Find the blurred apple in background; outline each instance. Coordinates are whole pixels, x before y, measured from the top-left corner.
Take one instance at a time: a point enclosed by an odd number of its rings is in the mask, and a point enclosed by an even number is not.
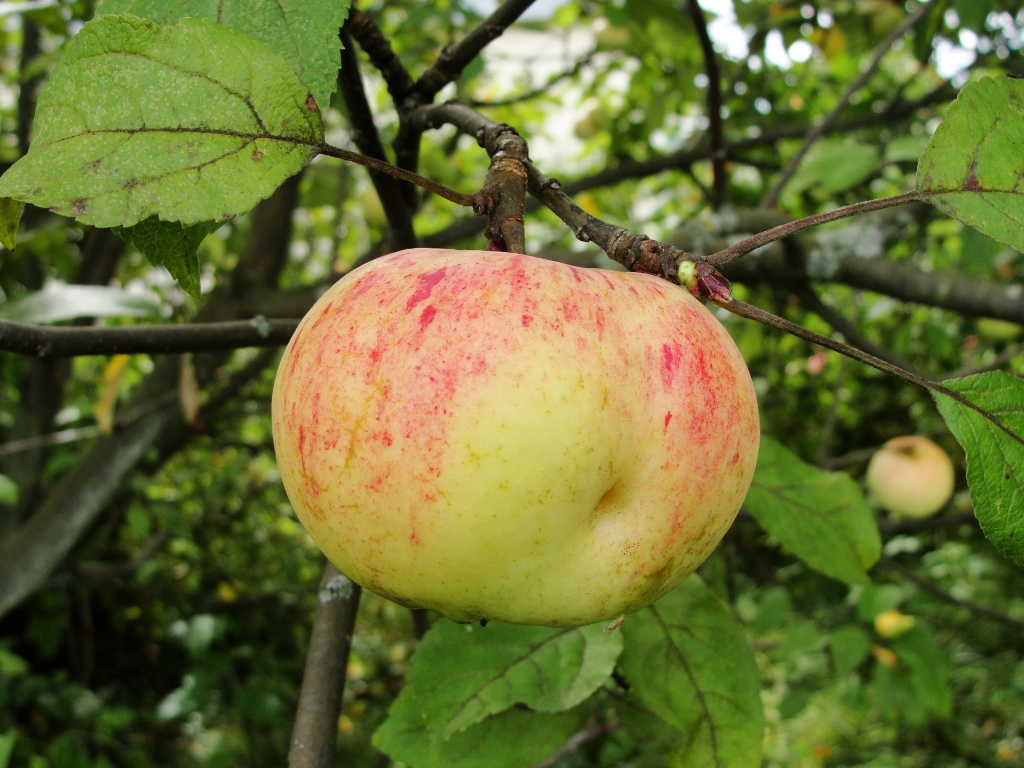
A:
[[[664,595],[704,561],[730,526],[746,494],[755,467],[759,437],[758,409],[749,373],[730,336],[708,310],[684,290],[654,276],[579,268],[514,253],[413,249],[377,259],[347,275],[324,294],[299,325],[280,363],[273,394],[273,432],[281,476],[297,514],[329,559],[358,584],[407,605],[434,609],[457,620],[496,619],[518,623],[570,626],[614,618]]]
[[[889,440],[872,457],[867,468],[866,481],[868,490],[881,507],[897,516],[926,517],[941,509],[951,497],[954,487],[954,471],[949,456],[936,444],[923,436],[904,436]]]

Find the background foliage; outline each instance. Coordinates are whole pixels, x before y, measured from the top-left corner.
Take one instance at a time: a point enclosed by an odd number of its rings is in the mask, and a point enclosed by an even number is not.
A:
[[[992,543],[1012,552],[1021,498],[981,531],[972,514],[1024,461],[995,451],[975,413],[866,367],[755,323],[723,314],[754,375],[766,438],[753,492],[721,548],[685,586],[612,630],[463,627],[438,619],[423,638],[409,611],[368,594],[360,607],[339,723],[339,764],[500,766],[757,765],[862,768],[1024,766],[1024,576]],[[25,541],[74,536],[69,557],[0,623],[0,765],[43,767],[280,765],[285,758],[322,562],[291,513],[273,463],[268,410],[275,352],[247,349],[230,353],[47,360],[4,354],[0,361],[0,547],[14,572]],[[865,68],[879,42],[922,5],[884,0],[749,0],[732,4],[743,45],[714,22],[728,160],[727,196],[717,204],[708,148],[707,67],[696,28],[682,1],[541,2],[444,90],[527,137],[534,160],[593,214],[694,251],[711,252],[736,235],[834,207],[944,182],[942,158],[916,165],[957,90],[991,75],[1019,74],[1024,15],[1013,0],[946,0],[932,3],[811,151],[771,211],[757,210],[787,159]],[[201,246],[154,254],[151,209],[135,211],[123,238],[29,204],[17,233],[3,212],[0,317],[28,322],[117,326],[145,322],[300,316],[317,290],[357,263],[403,244],[393,201],[383,207],[364,169],[321,157],[249,214],[238,215],[302,165],[303,152],[281,152],[281,171],[244,188],[232,208],[183,188],[169,191],[200,229],[178,227],[175,237]],[[992,326],[985,297],[1000,297],[998,316],[1024,317],[1023,300],[1003,291],[1024,281],[1022,253],[922,203],[840,222],[741,259],[732,275],[740,298],[939,378],[997,369],[1003,373],[955,385],[1019,422],[1019,380],[1024,364],[1019,326]],[[52,73],[62,101],[87,103],[98,94],[58,54],[97,11],[156,17],[161,3],[79,0],[3,7],[0,159],[7,168],[26,152],[39,84]],[[233,33],[190,22],[204,49],[223,44],[259,52],[262,70],[284,88],[312,88],[330,142],[344,147],[359,138],[354,103],[333,86],[338,39],[296,21],[295,35],[276,35],[271,6],[341,23],[343,3],[252,4]],[[955,458],[959,489],[945,511],[922,522],[888,518],[862,492],[865,460],[888,437],[929,434]],[[361,2],[414,76],[480,22],[487,3]],[[418,164],[423,175],[468,193],[481,184],[489,159],[474,141],[449,127],[425,134]],[[416,196],[412,231],[426,244],[484,248],[480,222],[438,197]],[[547,211],[527,218],[527,251],[586,265],[611,266]],[[400,132],[386,84],[354,42],[346,40],[344,73],[359,66],[383,145]],[[114,483],[102,514],[69,534],[74,489],[100,486]],[[906,633],[886,638],[875,619],[892,610],[914,619]],[[138,73],[128,89],[176,93],[160,71]],[[142,429],[160,428],[127,473],[115,473]],[[986,146],[997,158],[1019,149],[1020,128]],[[285,125],[305,108],[299,98],[267,107]],[[963,152],[952,120],[932,147]],[[976,287],[983,301],[956,305],[950,285]],[[70,191],[53,204],[72,215],[80,192]],[[991,233],[1019,247],[1020,229]],[[518,662],[528,650],[544,676]],[[48,513],[56,528],[26,527]],[[310,139],[312,121],[290,138]]]

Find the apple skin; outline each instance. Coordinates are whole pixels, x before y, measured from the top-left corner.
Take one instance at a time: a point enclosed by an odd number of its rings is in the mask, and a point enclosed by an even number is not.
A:
[[[275,380],[272,405],[273,439],[283,483],[299,518],[328,558],[354,582],[405,605],[434,609],[458,621],[493,619],[516,623],[569,627],[617,617],[667,593],[706,559],[732,522],[746,494],[755,467],[759,438],[759,416],[750,374],[732,339],[710,312],[684,290],[654,276],[579,268],[523,255],[493,252],[411,249],[382,257],[351,272],[325,293],[302,320],[284,354]]]
[[[954,468],[948,456],[936,443],[922,436],[903,436],[889,440],[871,457],[866,474],[867,488],[879,505],[894,515],[916,518],[931,516],[947,503],[954,489]]]

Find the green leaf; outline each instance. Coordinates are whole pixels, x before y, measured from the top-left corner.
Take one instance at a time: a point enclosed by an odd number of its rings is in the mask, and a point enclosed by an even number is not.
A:
[[[882,708],[900,716],[912,725],[920,725],[934,719],[947,718],[951,715],[953,700],[950,678],[951,668],[947,655],[938,644],[931,629],[919,622],[910,632],[892,642],[891,649],[895,655],[897,663],[891,667],[880,663],[875,666],[873,677],[876,699]]]
[[[16,243],[16,239],[24,206],[22,202],[6,197],[0,199],[0,245],[9,250],[14,250]]]
[[[892,642],[892,649],[900,660],[908,668],[911,689],[917,698],[924,703],[931,714],[940,718],[949,717],[952,713],[953,696],[950,681],[950,662],[947,655],[938,643],[932,630],[922,622],[917,622],[911,630]]]
[[[0,304],[0,318],[17,322],[45,324],[83,317],[138,317],[153,316],[159,314],[159,305],[150,298],[113,287],[70,284],[50,280],[42,290],[27,294],[12,301]]]
[[[961,26],[970,28],[980,32],[984,32],[986,19],[989,13],[996,9],[994,0],[953,0],[952,5],[960,20]]]
[[[18,498],[18,486],[6,475],[0,473],[0,504],[8,505],[12,505],[16,503]]]
[[[239,33],[203,19],[186,19],[171,28],[133,17],[107,16],[88,23],[69,44],[39,97],[31,150],[0,178],[0,195],[44,206],[99,227],[129,226],[154,215],[187,224],[227,218],[248,211],[287,178],[302,169],[321,141],[322,125],[319,109],[307,102],[307,91],[277,52]]]
[[[25,675],[29,669],[28,663],[21,657],[5,649],[0,648],[0,678],[10,678]]]
[[[350,0],[180,0],[171,4],[165,0],[102,0],[96,11],[96,17],[109,14],[130,14],[150,19],[166,26],[187,17],[204,18],[234,29],[267,44],[286,59],[321,107],[326,106],[336,86],[341,44],[339,30],[348,15]]]
[[[374,734],[373,744],[394,759],[414,768],[527,768],[542,762],[563,746],[583,724],[582,714],[575,711],[550,714],[516,709],[495,715],[447,740],[437,740],[429,729],[407,720],[388,719]]]
[[[607,631],[603,624],[561,629],[515,625],[493,622],[483,629],[443,620],[436,623],[419,644],[408,673],[407,684],[389,714],[389,721],[412,721],[429,730],[434,739],[444,740],[491,715],[521,704],[538,711],[555,712],[569,709],[584,700],[608,678],[621,651],[622,639],[620,633]]]
[[[866,144],[846,139],[822,141],[812,150],[809,157],[802,163],[799,171],[786,189],[786,194],[798,194],[805,189],[816,188],[828,194],[845,190],[864,180],[879,166],[879,149],[874,145]]]
[[[726,605],[713,595],[698,577],[692,576],[676,589],[649,607],[628,616],[623,626],[625,642],[621,665],[632,692],[651,711],[681,731],[679,764],[723,768],[760,767],[763,721],[757,668],[745,635]]]
[[[8,731],[0,735],[0,768],[6,768],[9,764],[10,759],[17,736],[17,731]]]
[[[947,425],[966,453],[967,477],[976,516],[984,533],[1001,552],[1020,566],[1024,566],[1024,437],[1024,381],[1006,372],[990,372],[942,382],[946,387],[992,414],[1016,435],[1016,439],[977,412],[944,395],[934,394],[939,410]]]
[[[202,240],[220,225],[216,222],[204,222],[188,226],[175,222],[162,221],[153,216],[131,227],[120,227],[115,230],[118,236],[138,249],[155,266],[163,266],[187,293],[195,298],[199,298],[201,292],[199,278],[200,267],[197,250]]]
[[[1024,80],[1001,76],[978,79],[965,85],[932,138],[918,165],[917,190],[932,203],[949,215],[1018,250],[1024,251],[1024,152]]]
[[[877,560],[881,551],[881,542],[874,517],[857,484],[845,473],[824,471],[802,462],[792,453],[770,438],[762,438],[757,469],[745,505],[756,518],[762,527],[788,550],[812,568],[828,576],[851,584],[866,583],[868,579],[866,572]]]
[[[830,646],[836,674],[839,678],[855,670],[869,653],[871,641],[869,635],[860,627],[853,625],[847,625],[836,630],[830,637]]]

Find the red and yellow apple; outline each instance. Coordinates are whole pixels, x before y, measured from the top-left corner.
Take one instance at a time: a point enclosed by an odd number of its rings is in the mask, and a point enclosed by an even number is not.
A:
[[[871,457],[866,474],[867,489],[880,506],[894,515],[919,518],[934,514],[948,502],[954,490],[954,468],[948,456],[937,444],[922,436],[904,436],[890,439]]]
[[[456,620],[495,619],[518,623],[571,626],[617,617],[666,593],[703,562],[724,535],[746,494],[755,467],[759,436],[758,410],[749,372],[729,335],[707,309],[680,287],[650,275],[577,268],[524,255],[493,252],[413,249],[384,256],[349,273],[324,294],[301,322],[284,353],[273,388],[273,434],[281,476],[297,515],[326,556],[356,583],[403,604],[434,609]]]

